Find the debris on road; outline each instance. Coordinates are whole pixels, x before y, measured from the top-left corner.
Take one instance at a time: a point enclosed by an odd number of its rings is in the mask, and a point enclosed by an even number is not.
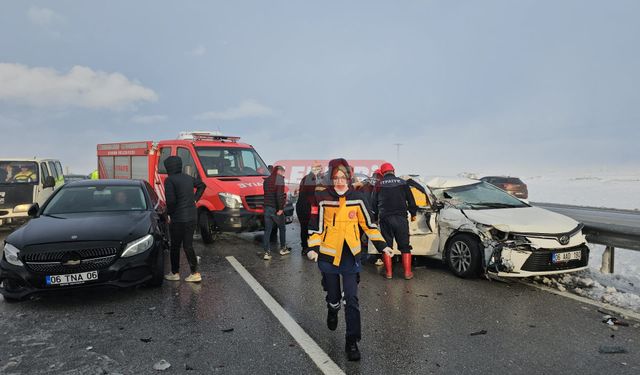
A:
[[[164,371],[171,367],[171,364],[165,360],[163,359],[158,362],[154,364],[153,368],[157,371]]]
[[[152,341],[152,338],[150,337],[148,338],[140,338],[140,341],[146,343],[148,343]]]
[[[627,353],[627,351],[624,347],[620,346],[611,346],[603,345],[598,348],[599,353],[604,354],[622,354]]]
[[[479,330],[481,331],[473,332],[469,335],[471,336],[483,335],[487,334],[487,331],[486,330]]]
[[[221,331],[225,333],[233,332],[234,330],[234,328],[230,328],[228,329],[222,329]]]

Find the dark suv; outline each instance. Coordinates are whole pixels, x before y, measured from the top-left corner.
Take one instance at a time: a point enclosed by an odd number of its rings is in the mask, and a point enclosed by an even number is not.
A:
[[[523,181],[516,177],[494,176],[487,176],[480,179],[481,180],[487,182],[509,193],[517,198],[524,199],[528,199],[528,190],[527,186]]]

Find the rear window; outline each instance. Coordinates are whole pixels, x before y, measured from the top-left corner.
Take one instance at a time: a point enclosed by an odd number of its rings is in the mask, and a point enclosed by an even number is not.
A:
[[[44,210],[44,214],[54,215],[58,214],[92,212],[123,211],[139,211],[147,209],[146,202],[143,191],[140,186],[110,186],[92,186],[64,187],[54,196]]]

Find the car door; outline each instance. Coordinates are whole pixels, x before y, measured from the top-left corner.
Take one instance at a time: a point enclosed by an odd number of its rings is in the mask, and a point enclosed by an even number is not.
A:
[[[45,182],[47,177],[52,176],[50,172],[46,162],[40,162],[40,180],[36,188],[36,196],[34,197],[34,201],[41,205],[45,202],[54,191],[55,187],[44,188],[43,185]]]

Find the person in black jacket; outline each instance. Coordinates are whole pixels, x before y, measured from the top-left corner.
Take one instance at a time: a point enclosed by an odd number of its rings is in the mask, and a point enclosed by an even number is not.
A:
[[[311,207],[314,200],[314,196],[316,187],[322,179],[322,168],[321,164],[316,162],[312,165],[311,172],[302,178],[298,191],[298,198],[296,202],[296,214],[298,218],[300,226],[300,235],[302,251],[302,255],[306,255],[308,251],[308,230],[311,213]]]
[[[191,268],[191,275],[184,279],[188,282],[201,282],[201,276],[197,269],[197,259],[193,246],[193,237],[196,224],[196,217],[197,213],[195,204],[203,195],[206,186],[200,179],[196,179],[182,172],[182,159],[177,156],[170,156],[164,161],[164,165],[169,175],[164,182],[167,210],[170,220],[169,227],[171,243],[170,256],[172,273],[165,275],[165,279],[172,281],[179,281],[180,250],[181,244]]]
[[[274,223],[277,225],[280,235],[280,255],[286,255],[291,252],[286,246],[286,230],[284,210],[286,202],[286,198],[284,176],[284,167],[277,165],[273,169],[269,177],[266,178],[263,184],[264,190],[264,224],[265,230],[263,238],[264,260],[271,260],[270,241],[270,237]]]
[[[402,254],[402,260],[404,271],[404,277],[408,280],[414,277],[411,271],[411,248],[409,238],[409,226],[407,218],[407,211],[409,211],[412,221],[415,221],[418,208],[409,186],[405,181],[395,176],[394,167],[389,163],[383,163],[380,169],[384,177],[377,183],[372,196],[372,206],[379,221],[382,234],[388,246],[392,248],[394,239],[398,244],[398,249]],[[387,254],[383,254],[383,262],[385,266],[386,278],[391,280],[392,276],[392,262],[391,257]]]

